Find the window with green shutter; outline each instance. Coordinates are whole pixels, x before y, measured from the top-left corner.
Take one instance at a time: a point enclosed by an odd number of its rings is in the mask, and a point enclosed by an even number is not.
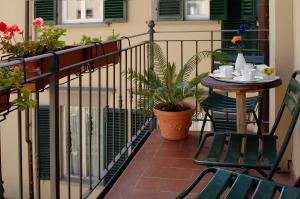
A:
[[[257,20],[257,6],[256,2],[258,1],[254,0],[242,0],[241,5],[241,18],[242,20],[253,21]]]
[[[256,20],[244,20],[243,17],[243,1],[248,1],[246,0],[228,0],[228,19],[221,22],[221,26],[222,30],[234,30],[238,29],[239,25],[245,23],[243,24],[248,24],[250,27],[250,29],[257,29]],[[245,49],[258,49],[258,40],[257,42],[258,37],[258,33],[256,32],[246,32],[244,36],[245,41],[246,40],[254,40],[252,41],[246,41],[245,44]],[[235,34],[237,33],[233,32],[223,32],[222,35],[222,41],[227,40],[227,42],[223,42],[222,44],[222,48],[228,48],[233,45],[231,45],[230,41]],[[256,0],[255,0],[254,4],[256,4]]]
[[[107,22],[123,22],[127,20],[127,0],[104,0],[104,20]]]
[[[172,20],[170,21],[177,20],[183,20],[183,1],[181,0],[159,0],[158,3],[158,20],[166,20],[164,21]]]
[[[228,10],[228,0],[211,0],[210,3],[210,19],[213,20],[227,20]]]
[[[57,0],[35,0],[35,7],[34,12],[35,18],[40,17],[44,19],[45,23],[50,24],[56,24],[57,22]]]
[[[50,137],[49,110],[49,106],[39,106],[38,117],[38,143],[39,163],[39,171],[40,179],[43,180],[49,180],[50,178]]]

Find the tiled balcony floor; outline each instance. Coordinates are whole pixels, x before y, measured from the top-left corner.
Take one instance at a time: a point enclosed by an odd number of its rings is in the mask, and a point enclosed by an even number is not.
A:
[[[194,153],[198,137],[198,133],[194,132],[190,133],[187,139],[180,141],[167,141],[162,138],[157,131],[154,131],[123,173],[111,190],[107,196],[107,198],[116,199],[148,199],[164,199],[173,198],[185,188],[197,175],[201,171],[206,167],[194,164],[191,159],[193,153]],[[287,173],[281,173],[274,176],[275,181],[288,184],[293,184],[291,176]],[[198,184],[200,185],[194,189],[195,192],[199,191],[209,179],[207,179]],[[190,193],[190,198],[193,198],[195,195]],[[254,172],[250,173],[254,175],[259,175]]]

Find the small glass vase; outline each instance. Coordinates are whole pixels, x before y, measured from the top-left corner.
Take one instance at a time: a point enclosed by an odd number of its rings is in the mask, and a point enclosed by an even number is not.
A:
[[[246,63],[245,59],[243,55],[243,53],[238,53],[235,64],[235,71],[239,73],[241,73],[241,71]]]

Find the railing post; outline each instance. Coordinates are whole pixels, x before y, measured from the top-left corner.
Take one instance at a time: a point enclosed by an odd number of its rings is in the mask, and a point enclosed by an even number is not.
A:
[[[149,36],[149,40],[150,44],[149,49],[150,50],[149,54],[150,68],[153,69],[154,67],[154,50],[152,45],[151,45],[154,41],[154,37],[155,29],[154,31],[155,24],[154,20],[150,20],[148,24],[149,30],[148,29]]]
[[[149,51],[149,55],[148,60],[149,58],[150,69],[153,70],[154,68],[154,49],[152,44],[154,43],[154,37],[155,29],[154,31],[155,24],[154,20],[150,20],[148,24],[149,30],[148,29],[149,37],[149,44],[150,42]],[[155,129],[156,125],[156,123],[155,118],[153,113],[152,112],[151,117],[152,119],[150,125],[150,130],[151,132]]]
[[[60,197],[60,180],[59,153],[59,95],[58,90],[59,92],[58,81],[58,59],[57,55],[53,52],[53,57],[51,57],[51,68],[50,85],[49,89],[50,105],[50,188],[51,194],[50,198],[55,199],[61,198]]]

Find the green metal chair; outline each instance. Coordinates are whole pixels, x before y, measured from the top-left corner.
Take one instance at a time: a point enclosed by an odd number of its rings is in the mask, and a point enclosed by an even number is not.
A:
[[[208,117],[212,123],[213,130],[216,132],[221,131],[236,131],[236,99],[228,96],[226,94],[222,94],[212,90],[210,90],[208,97],[202,101],[201,105],[205,113],[204,119],[202,125],[199,138],[199,144],[201,140],[205,127]],[[247,105],[247,112],[249,116],[253,115],[254,122],[258,125],[258,131],[260,134],[260,123],[256,113],[256,108],[260,100],[260,96],[256,96],[254,97],[250,97],[246,99]],[[245,56],[246,61],[255,64],[261,64],[266,62],[264,56],[254,55],[253,53],[259,54],[259,50],[247,49],[249,50],[244,50],[252,55]],[[211,72],[219,68],[222,64],[213,58],[212,63]],[[234,62],[236,58],[236,55],[232,55],[228,54],[226,62]],[[236,52],[232,49],[218,49],[214,52],[227,52],[225,53]]]
[[[208,168],[200,173],[192,183],[180,194],[175,199],[182,199],[186,197],[196,186],[205,176],[212,173],[213,175],[210,180],[205,186],[202,190],[195,198],[200,199],[217,199],[221,197],[228,199],[243,199],[247,198],[260,199],[271,199],[275,198],[284,199],[299,199],[300,197],[299,178],[293,187],[282,184],[278,184],[271,181],[249,176],[239,173],[221,169],[217,168]],[[279,194],[277,197],[275,195]]]
[[[285,151],[291,137],[299,115],[300,109],[300,84],[296,79],[297,76],[299,78],[300,71],[294,72],[290,81],[284,98],[275,122],[269,134],[263,134],[265,135],[249,133],[245,134],[223,132],[205,134],[192,158],[194,163],[209,166],[232,167],[250,169],[254,169],[261,173],[262,175],[267,176],[264,170],[270,170],[268,174],[268,178],[271,179],[276,170]],[[276,148],[277,142],[276,130],[285,110],[291,115],[291,120],[278,153]],[[212,142],[205,145],[209,139],[210,137]],[[225,142],[228,142],[228,146],[225,146]],[[209,149],[205,148],[208,144]]]

